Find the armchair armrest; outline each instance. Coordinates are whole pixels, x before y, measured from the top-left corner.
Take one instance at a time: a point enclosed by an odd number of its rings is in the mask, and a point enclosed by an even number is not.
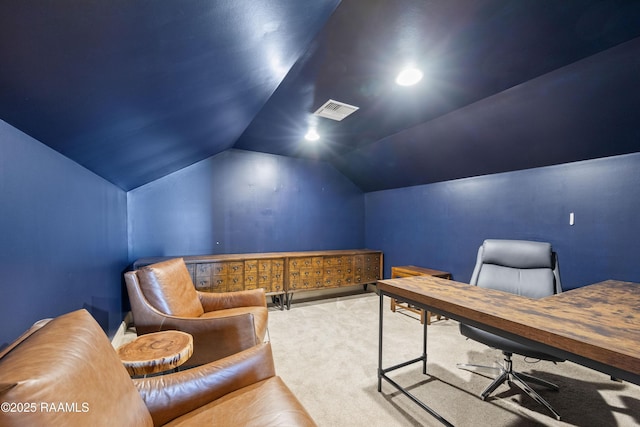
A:
[[[228,317],[212,318],[184,318],[172,316],[164,316],[158,330],[179,330],[193,335],[194,351],[190,359],[185,363],[185,367],[201,365],[240,352],[258,344],[259,340],[256,336],[253,314],[247,313]]]
[[[214,293],[202,292],[198,291],[199,298],[205,312],[213,311],[232,308],[241,307],[257,306],[266,307],[266,299],[264,289],[258,289],[232,292]]]
[[[10,352],[10,351],[28,338],[34,333],[40,329],[53,319],[47,317],[46,319],[42,319],[36,322],[26,331],[11,344],[5,347],[0,350],[0,359]]]
[[[264,343],[228,357],[195,368],[166,375],[133,380],[152,416],[155,426],[159,426],[232,392],[266,379],[275,376],[275,370],[270,343]]]

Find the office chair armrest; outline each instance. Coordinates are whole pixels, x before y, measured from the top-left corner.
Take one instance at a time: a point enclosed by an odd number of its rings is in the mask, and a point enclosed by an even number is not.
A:
[[[266,307],[266,299],[264,289],[259,289],[231,292],[216,293],[202,292],[197,291],[199,298],[205,312],[207,312],[231,308],[255,306]]]
[[[270,343],[264,343],[252,347],[246,350],[228,357],[195,368],[166,375],[133,380],[152,416],[155,426],[162,425],[176,418],[230,393],[274,376],[275,372]]]

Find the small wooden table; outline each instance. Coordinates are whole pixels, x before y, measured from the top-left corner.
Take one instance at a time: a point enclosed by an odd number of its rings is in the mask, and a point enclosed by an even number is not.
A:
[[[193,338],[190,334],[179,331],[170,330],[142,335],[130,342],[118,348],[117,352],[129,374],[138,376],[151,374],[165,371],[176,368],[186,362],[193,353]]]
[[[391,271],[391,279],[397,278],[417,276],[421,276],[423,275],[448,279],[451,279],[451,273],[432,269],[410,265],[405,266],[392,266]],[[415,308],[409,304],[404,304],[400,301],[394,298],[391,298],[391,309],[394,313],[398,307],[399,307],[420,315],[421,324],[425,324],[425,316],[427,325],[430,325],[431,321],[431,312],[416,308]],[[441,316],[437,314],[437,319],[440,320]]]

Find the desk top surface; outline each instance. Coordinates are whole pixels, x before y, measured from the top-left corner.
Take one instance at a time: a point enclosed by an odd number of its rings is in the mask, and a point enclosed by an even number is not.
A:
[[[449,278],[452,274],[448,272],[422,267],[412,265],[406,265],[402,266],[391,266],[392,274],[421,275],[427,275],[445,278]]]
[[[427,276],[416,276],[378,281],[378,289],[384,293],[405,298],[428,307],[448,313],[453,317],[494,328],[529,339],[578,356],[640,376],[640,284],[610,280],[565,292],[537,300],[505,292],[482,288],[459,282]]]

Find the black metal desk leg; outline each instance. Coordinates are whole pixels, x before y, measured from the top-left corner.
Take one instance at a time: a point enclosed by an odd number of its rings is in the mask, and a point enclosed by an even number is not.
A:
[[[379,342],[378,365],[378,392],[382,392],[382,380],[385,380],[404,395],[422,408],[443,424],[452,427],[454,426],[428,406],[389,377],[387,373],[419,362],[423,362],[423,374],[426,374],[427,364],[427,321],[423,325],[423,352],[421,356],[395,365],[387,368],[383,368],[383,331],[384,293],[379,290]],[[387,295],[392,299],[395,295]]]
[[[427,331],[428,323],[425,319],[425,321],[423,325],[423,353],[422,358],[423,356],[423,374],[427,375]]]
[[[382,292],[379,292],[379,338],[378,371],[378,392],[381,392],[382,376],[383,372],[382,372],[383,336],[383,306],[384,296]]]

